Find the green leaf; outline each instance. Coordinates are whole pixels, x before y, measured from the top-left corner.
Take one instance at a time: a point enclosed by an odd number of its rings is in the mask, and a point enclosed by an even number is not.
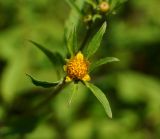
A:
[[[71,8],[76,10],[79,15],[83,16],[83,15],[81,11],[77,5],[76,5],[75,1],[71,0],[66,0],[66,1],[71,7]]]
[[[55,86],[59,84],[59,81],[57,82],[52,83],[44,81],[39,81],[35,79],[31,76],[27,74],[26,74],[31,80],[34,85],[36,86],[40,86],[46,88],[54,87]]]
[[[109,2],[110,4],[110,12],[114,12],[112,11],[115,10],[120,7],[123,3],[127,2],[129,0],[113,0]]]
[[[93,1],[91,0],[87,0],[85,1],[89,4],[95,9],[97,8],[97,4]]]
[[[72,8],[70,12],[70,14],[65,24],[65,34],[63,35],[69,36],[70,33],[73,29],[73,25],[78,28],[80,26],[80,22],[79,21],[81,20],[82,16],[80,16],[80,14],[74,9],[76,8]],[[79,8],[81,12],[85,4],[85,1],[87,0],[77,0],[73,2],[74,1],[72,1],[78,8],[78,10]],[[66,37],[65,40],[67,43]]]
[[[69,99],[68,104],[70,106],[75,95],[78,89],[78,84],[76,83],[73,84],[73,89],[71,93],[71,95]]]
[[[100,46],[100,44],[102,40],[102,38],[105,32],[107,24],[106,23],[105,21],[99,30],[94,36],[89,43],[87,48],[85,49],[84,54],[85,54],[87,58],[91,57],[98,49]]]
[[[92,92],[97,98],[101,103],[105,110],[107,115],[111,118],[112,118],[112,114],[110,106],[108,101],[104,93],[97,87],[91,83],[87,82],[84,82],[85,84]]]
[[[92,71],[96,68],[100,66],[111,62],[115,62],[119,61],[119,59],[114,57],[105,57],[107,58],[103,58],[91,64],[89,71],[91,72]]]
[[[67,47],[69,52],[72,57],[77,49],[77,39],[76,28],[74,24],[73,27],[69,33],[68,37],[66,33],[66,39],[67,37],[66,41],[67,39]]]
[[[29,40],[31,43],[37,47],[47,56],[54,66],[58,66],[63,64],[64,61],[63,60],[62,56],[58,53],[54,53],[51,51],[47,49],[43,46],[31,40]]]

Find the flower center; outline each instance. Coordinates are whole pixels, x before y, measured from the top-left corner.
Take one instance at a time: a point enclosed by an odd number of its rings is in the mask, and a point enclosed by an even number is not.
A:
[[[71,58],[67,64],[67,69],[66,69],[68,76],[72,79],[79,79],[81,80],[88,72],[88,61],[84,59],[80,59],[75,56],[74,58],[73,56],[72,60]]]
[[[64,67],[64,70],[67,72],[66,81],[67,82],[74,80],[90,81],[88,80],[90,80],[90,76],[88,74],[88,70],[89,62],[86,60],[81,52],[78,52],[77,55],[76,55],[70,59]]]

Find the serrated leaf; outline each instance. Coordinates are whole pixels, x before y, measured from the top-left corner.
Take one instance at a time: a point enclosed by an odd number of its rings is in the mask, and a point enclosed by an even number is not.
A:
[[[100,46],[100,44],[102,40],[102,38],[105,32],[107,24],[106,23],[105,21],[99,30],[93,37],[89,43],[87,47],[84,51],[84,55],[85,54],[87,58],[89,58],[97,51]]]
[[[54,87],[55,86],[59,84],[59,80],[58,82],[52,82],[54,83],[44,81],[40,81],[35,79],[31,76],[27,74],[26,74],[31,80],[34,85],[36,86],[40,86],[46,88]]]
[[[84,82],[85,84],[97,98],[101,103],[104,108],[107,115],[111,118],[112,118],[112,114],[111,110],[110,105],[104,93],[96,86],[91,83],[87,82]]]
[[[29,40],[32,44],[39,48],[48,58],[52,63],[53,65],[58,66],[62,64],[63,64],[63,58],[62,57],[59,53],[55,53],[49,50],[43,46],[31,40]]]
[[[115,62],[119,61],[119,59],[114,57],[105,57],[107,58],[103,58],[97,61],[92,63],[89,70],[90,72],[94,70],[96,68],[100,66],[111,62]]]
[[[75,52],[77,49],[77,39],[76,28],[74,25],[70,32],[68,36],[67,37],[67,33],[66,35],[67,40],[66,38],[67,41],[67,45],[68,51],[71,56],[73,56]]]

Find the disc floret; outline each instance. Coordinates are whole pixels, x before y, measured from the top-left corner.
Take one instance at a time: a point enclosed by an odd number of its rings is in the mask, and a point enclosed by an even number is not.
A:
[[[78,52],[76,55],[68,60],[66,65],[64,66],[64,70],[65,70],[67,74],[66,78],[66,82],[68,82],[73,80],[77,80],[88,81],[90,80],[90,75],[89,77],[88,70],[89,64],[88,60],[86,60],[81,52]]]

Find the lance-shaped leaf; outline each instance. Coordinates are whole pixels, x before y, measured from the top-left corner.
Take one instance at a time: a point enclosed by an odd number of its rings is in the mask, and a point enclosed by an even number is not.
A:
[[[77,11],[77,10],[74,9],[76,8],[71,8],[71,11],[69,17],[66,22],[65,27],[65,34],[63,35],[66,35],[68,37],[71,31],[72,29],[73,31],[73,24],[75,27],[79,27],[80,23],[79,21],[80,21],[82,17],[80,15]],[[71,0],[73,1],[69,4],[75,4],[78,9],[82,12],[82,10],[85,4],[86,0],[73,0],[75,1]],[[63,38],[65,38],[65,42],[67,42],[66,37]]]
[[[77,49],[77,39],[76,28],[74,24],[73,27],[70,31],[69,34],[66,34],[66,40],[68,51],[71,56],[73,56],[75,52]]]
[[[114,57],[105,57],[107,58],[103,58],[95,62],[93,62],[90,66],[89,72],[90,70],[90,72],[94,70],[96,68],[100,66],[111,62],[115,62],[119,61],[119,59]]]
[[[87,58],[89,58],[97,51],[100,46],[102,39],[102,38],[104,34],[106,29],[106,25],[107,25],[105,21],[99,30],[93,37],[89,43],[87,47],[84,51],[84,55],[85,54]]]
[[[52,63],[53,65],[58,66],[63,64],[63,60],[62,56],[58,53],[55,53],[47,49],[43,46],[31,40],[29,40],[32,44],[39,48],[49,59]]]
[[[70,6],[72,9],[76,10],[79,15],[83,16],[83,14],[79,8],[76,4],[75,1],[71,0],[66,0],[66,1]]]
[[[78,90],[78,84],[77,83],[73,83],[73,84],[72,88],[73,86],[72,90],[71,95],[68,102],[68,106],[70,106],[74,97],[75,97],[75,95]]]
[[[60,82],[61,81],[50,83],[52,82],[40,81],[35,79],[31,76],[27,74],[26,74],[31,80],[34,85],[36,86],[40,86],[46,88],[54,87],[55,86],[59,84]]]
[[[129,0],[111,0],[109,1],[110,7],[110,12],[114,12],[112,11],[115,10],[120,7],[123,3],[127,2]]]
[[[112,114],[110,106],[108,101],[104,93],[97,87],[91,83],[87,82],[85,82],[85,84],[97,98],[101,103],[104,108],[107,115],[111,118],[112,118]]]

